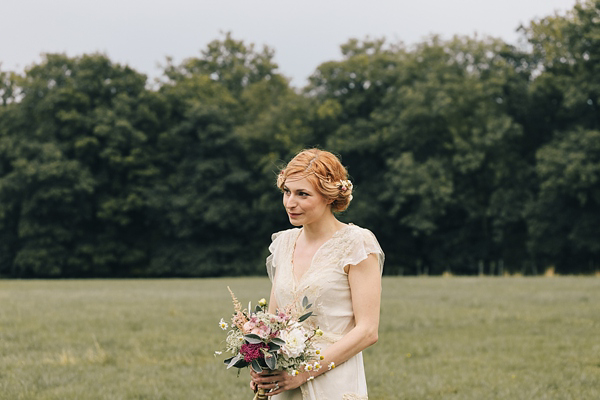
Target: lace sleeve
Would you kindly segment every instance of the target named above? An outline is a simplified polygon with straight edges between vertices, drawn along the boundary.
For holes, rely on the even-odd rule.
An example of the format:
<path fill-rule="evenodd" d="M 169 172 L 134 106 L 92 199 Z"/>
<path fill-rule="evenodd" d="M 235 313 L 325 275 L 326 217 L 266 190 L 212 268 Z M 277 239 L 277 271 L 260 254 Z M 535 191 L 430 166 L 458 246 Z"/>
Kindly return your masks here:
<path fill-rule="evenodd" d="M 266 260 L 266 267 L 269 278 L 272 283 L 274 279 L 277 261 L 276 260 L 276 256 L 278 252 L 277 249 L 280 247 L 282 239 L 282 235 L 284 231 L 280 231 L 273 234 L 271 239 L 273 239 L 269 247 L 270 253 Z"/>
<path fill-rule="evenodd" d="M 353 241 L 353 244 L 345 257 L 343 265 L 356 265 L 363 261 L 371 254 L 375 254 L 377 255 L 380 271 L 382 274 L 385 257 L 384 253 L 373 233 L 367 229 L 359 228 L 359 230 Z"/>

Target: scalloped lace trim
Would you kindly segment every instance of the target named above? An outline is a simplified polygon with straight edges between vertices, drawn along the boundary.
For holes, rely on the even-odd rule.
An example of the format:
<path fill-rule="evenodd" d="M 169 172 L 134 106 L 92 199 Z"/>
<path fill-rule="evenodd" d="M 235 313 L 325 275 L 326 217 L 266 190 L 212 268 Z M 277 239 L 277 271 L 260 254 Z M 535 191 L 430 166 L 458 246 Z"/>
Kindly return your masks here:
<path fill-rule="evenodd" d="M 352 393 L 347 393 L 343 395 L 342 400 L 368 400 L 368 396 L 366 395 L 362 396 Z"/>

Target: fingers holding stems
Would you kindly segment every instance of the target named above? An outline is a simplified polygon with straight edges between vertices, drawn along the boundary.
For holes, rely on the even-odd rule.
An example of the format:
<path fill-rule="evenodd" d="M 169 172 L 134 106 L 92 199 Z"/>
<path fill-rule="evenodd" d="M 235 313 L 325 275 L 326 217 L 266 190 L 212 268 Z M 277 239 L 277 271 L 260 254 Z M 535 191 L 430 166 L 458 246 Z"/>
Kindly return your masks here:
<path fill-rule="evenodd" d="M 257 373 L 251 370 L 252 381 L 256 389 L 261 388 L 269 391 L 266 393 L 269 397 L 283 392 L 287 390 L 292 390 L 298 388 L 303 384 L 315 378 L 309 371 L 305 371 L 294 374 L 289 374 L 284 371 L 262 371 L 261 373 Z"/>
<path fill-rule="evenodd" d="M 269 390 L 266 394 L 270 396 L 283 392 L 285 388 L 284 381 L 285 380 L 284 375 L 281 371 L 264 371 L 260 373 L 257 373 L 251 370 L 252 382 L 251 386 L 256 390 L 259 388 Z"/>

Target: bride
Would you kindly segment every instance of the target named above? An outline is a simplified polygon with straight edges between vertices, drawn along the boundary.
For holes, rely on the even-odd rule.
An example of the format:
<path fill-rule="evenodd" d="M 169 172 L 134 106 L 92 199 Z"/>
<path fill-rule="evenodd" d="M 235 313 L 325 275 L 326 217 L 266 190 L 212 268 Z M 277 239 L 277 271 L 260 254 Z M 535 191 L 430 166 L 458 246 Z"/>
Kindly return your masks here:
<path fill-rule="evenodd" d="M 252 380 L 250 384 L 254 390 L 258 387 L 270 390 L 267 394 L 277 400 L 333 400 L 368 399 L 362 351 L 377 341 L 380 309 L 381 282 L 384 254 L 375 237 L 369 230 L 337 220 L 334 213 L 344 211 L 352 199 L 353 185 L 348 179 L 346 169 L 332 153 L 316 149 L 308 149 L 297 154 L 278 175 L 277 184 L 283 193 L 283 204 L 293 228 L 273 234 L 266 265 L 272 284 L 269 307 L 270 313 L 306 296 L 313 305 L 315 314 L 303 323 L 325 332 L 318 340 L 322 358 L 319 369 L 306 370 L 295 376 L 279 371 L 264 371 L 258 374 L 251 370 Z"/>

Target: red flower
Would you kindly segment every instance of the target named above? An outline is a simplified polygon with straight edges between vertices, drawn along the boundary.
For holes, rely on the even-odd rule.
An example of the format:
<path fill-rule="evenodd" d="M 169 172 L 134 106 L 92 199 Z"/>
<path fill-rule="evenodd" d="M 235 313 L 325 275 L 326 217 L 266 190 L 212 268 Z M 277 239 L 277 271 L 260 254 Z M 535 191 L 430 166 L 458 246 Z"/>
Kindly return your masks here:
<path fill-rule="evenodd" d="M 268 349 L 268 346 L 264 343 L 260 343 L 256 344 L 243 344 L 239 352 L 244 355 L 244 359 L 246 362 L 250 362 L 256 359 L 263 357 L 263 353 L 260 349 Z"/>

